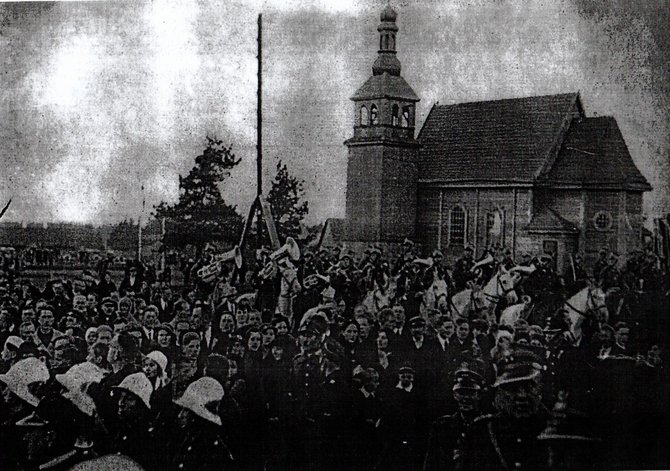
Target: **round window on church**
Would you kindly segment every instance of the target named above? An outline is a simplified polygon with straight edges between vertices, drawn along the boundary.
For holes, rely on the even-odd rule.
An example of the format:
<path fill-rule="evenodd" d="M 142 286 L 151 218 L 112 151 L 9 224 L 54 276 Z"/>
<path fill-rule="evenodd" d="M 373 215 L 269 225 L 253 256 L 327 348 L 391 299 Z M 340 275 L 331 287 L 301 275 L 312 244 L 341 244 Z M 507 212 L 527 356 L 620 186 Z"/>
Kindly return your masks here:
<path fill-rule="evenodd" d="M 593 221 L 594 225 L 597 230 L 604 231 L 610 229 L 612 225 L 612 219 L 611 215 L 607 212 L 603 211 L 600 211 L 594 216 Z"/>

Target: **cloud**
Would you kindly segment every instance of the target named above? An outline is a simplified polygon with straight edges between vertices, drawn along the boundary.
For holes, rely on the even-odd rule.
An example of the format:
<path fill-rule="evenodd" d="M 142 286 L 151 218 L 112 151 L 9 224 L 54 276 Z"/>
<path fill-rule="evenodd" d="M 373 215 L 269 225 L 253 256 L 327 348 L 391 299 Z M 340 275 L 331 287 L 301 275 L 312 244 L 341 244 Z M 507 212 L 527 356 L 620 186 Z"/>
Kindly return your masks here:
<path fill-rule="evenodd" d="M 344 214 L 347 150 L 342 142 L 351 134 L 353 108 L 348 98 L 368 77 L 377 51 L 379 12 L 383 6 L 378 1 L 274 0 L 231 1 L 227 0 L 156 0 L 152 2 L 38 3 L 0 4 L 0 46 L 8 53 L 0 57 L 0 118 L 0 157 L 5 171 L 0 182 L 0 197 L 15 196 L 8 220 L 68 220 L 104 222 L 139 216 L 143 196 L 149 208 L 160 201 L 177 199 L 177 174 L 187 174 L 210 135 L 231 143 L 242 162 L 224 186 L 224 195 L 244 213 L 255 194 L 256 83 L 256 14 L 264 13 L 264 179 L 267 192 L 278 159 L 304 180 L 312 222 Z M 655 211 L 668 207 L 669 143 L 667 12 L 660 8 L 628 6 L 618 1 L 608 8 L 576 0 L 510 2 L 510 1 L 393 2 L 399 12 L 398 56 L 406 79 L 422 99 L 417 110 L 419 125 L 434 102 L 448 103 L 580 90 L 588 113 L 615 115 L 637 163 L 656 188 L 646 207 Z"/>

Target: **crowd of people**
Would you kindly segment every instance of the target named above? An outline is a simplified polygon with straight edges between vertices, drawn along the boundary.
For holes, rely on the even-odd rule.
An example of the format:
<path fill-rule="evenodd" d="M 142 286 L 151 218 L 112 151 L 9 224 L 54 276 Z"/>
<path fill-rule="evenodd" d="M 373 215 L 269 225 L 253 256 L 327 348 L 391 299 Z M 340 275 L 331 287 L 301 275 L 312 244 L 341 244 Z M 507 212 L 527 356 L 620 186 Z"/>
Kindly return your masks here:
<path fill-rule="evenodd" d="M 218 261 L 209 249 L 186 271 L 187 285 L 180 289 L 139 262 L 128 263 L 121 281 L 106 271 L 50 280 L 43 288 L 13 272 L 0 277 L 0 389 L 0 470 L 63 469 L 98 456 L 120 453 L 147 470 L 284 470 L 600 469 L 669 468 L 667 445 L 670 432 L 665 356 L 667 351 L 668 277 L 652 251 L 635 251 L 626 258 L 604 251 L 593 267 L 586 267 L 577 253 L 562 274 L 555 273 L 553 254 L 521 254 L 517 261 L 505 247 L 492 247 L 475 259 L 473 249 L 465 246 L 462 257 L 449 266 L 439 250 L 420 254 L 418 246 L 407 240 L 400 252 L 391 256 L 375 245 L 359 255 L 338 247 L 303 252 L 299 257 L 286 250 L 259 249 L 256 260 L 239 267 Z"/>

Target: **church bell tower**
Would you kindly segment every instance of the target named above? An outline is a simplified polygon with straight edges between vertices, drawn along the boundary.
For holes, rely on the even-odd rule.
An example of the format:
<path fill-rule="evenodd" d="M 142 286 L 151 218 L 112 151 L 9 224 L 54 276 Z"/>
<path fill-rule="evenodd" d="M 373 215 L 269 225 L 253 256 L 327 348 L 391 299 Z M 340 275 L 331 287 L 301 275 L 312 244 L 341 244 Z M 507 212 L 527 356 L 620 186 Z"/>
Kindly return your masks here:
<path fill-rule="evenodd" d="M 415 108 L 419 98 L 400 74 L 402 66 L 396 56 L 397 12 L 388 4 L 380 15 L 378 55 L 372 67 L 372 76 L 353 94 L 354 130 L 353 137 L 345 142 L 349 150 L 347 176 L 346 215 L 346 239 L 352 242 L 367 242 L 396 243 L 414 237 L 416 215 L 417 165 L 419 143 L 414 139 L 415 125 Z"/>

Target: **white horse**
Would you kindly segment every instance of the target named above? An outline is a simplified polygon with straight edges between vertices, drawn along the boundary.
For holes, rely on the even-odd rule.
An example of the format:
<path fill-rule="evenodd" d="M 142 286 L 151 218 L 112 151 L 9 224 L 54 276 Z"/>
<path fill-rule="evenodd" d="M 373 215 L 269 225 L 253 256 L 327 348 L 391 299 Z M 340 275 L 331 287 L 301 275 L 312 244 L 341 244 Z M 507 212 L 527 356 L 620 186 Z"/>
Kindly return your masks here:
<path fill-rule="evenodd" d="M 441 302 L 448 300 L 448 287 L 445 280 L 436 277 L 431 285 L 431 286 L 424 290 L 420 309 L 421 313 L 424 317 L 429 309 L 438 309 Z"/>
<path fill-rule="evenodd" d="M 484 287 L 480 289 L 477 285 L 472 284 L 471 287 L 455 294 L 451 299 L 452 315 L 454 318 L 461 317 L 469 318 L 472 310 L 476 312 L 481 311 L 486 311 L 487 317 L 491 315 L 493 309 L 503 297 L 507 299 L 508 303 L 513 304 L 518 301 L 518 297 L 515 291 L 515 288 L 522 278 L 519 272 L 513 269 L 507 270 L 501 265 L 495 275 L 488 281 Z"/>
<path fill-rule="evenodd" d="M 502 312 L 499 323 L 501 325 L 506 325 L 513 327 L 517 320 L 522 319 L 527 319 L 530 313 L 531 307 L 531 298 L 526 295 L 522 297 L 522 302 L 518 304 L 514 304 L 507 307 Z"/>
<path fill-rule="evenodd" d="M 574 340 L 575 345 L 579 345 L 582 339 L 582 325 L 584 320 L 588 317 L 593 316 L 607 322 L 609 315 L 605 302 L 605 294 L 599 286 L 593 285 L 589 285 L 567 300 L 564 305 L 564 309 L 567 311 L 567 315 L 570 320 L 570 331 Z M 603 318 L 600 318 L 601 314 L 605 314 Z"/>
<path fill-rule="evenodd" d="M 386 307 L 390 307 L 394 298 L 395 298 L 397 286 L 395 280 L 384 273 L 384 283 L 381 287 L 376 280 L 373 283 L 373 288 L 367 292 L 362 303 L 367 309 L 368 311 L 376 316 L 380 311 Z"/>

